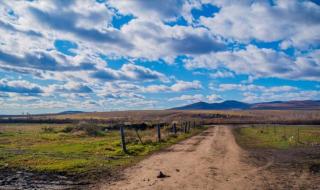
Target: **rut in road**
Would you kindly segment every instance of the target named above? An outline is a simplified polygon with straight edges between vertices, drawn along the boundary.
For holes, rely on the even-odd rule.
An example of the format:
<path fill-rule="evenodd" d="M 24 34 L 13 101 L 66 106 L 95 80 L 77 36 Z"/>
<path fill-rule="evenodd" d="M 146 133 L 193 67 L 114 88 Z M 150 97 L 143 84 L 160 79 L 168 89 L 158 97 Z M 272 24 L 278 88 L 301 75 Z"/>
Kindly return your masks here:
<path fill-rule="evenodd" d="M 243 161 L 247 158 L 247 153 L 239 147 L 236 143 L 230 128 L 225 126 L 212 127 L 198 135 L 170 147 L 165 150 L 153 155 L 134 166 L 124 171 L 124 179 L 110 184 L 106 183 L 99 186 L 99 189 L 109 189 L 113 190 L 126 189 L 130 190 L 137 189 L 159 189 L 174 190 L 181 189 L 185 190 L 192 189 L 259 189 L 264 186 L 263 176 L 258 174 L 264 167 L 258 168 Z M 156 178 L 160 170 L 165 174 L 171 176 L 166 178 Z"/>

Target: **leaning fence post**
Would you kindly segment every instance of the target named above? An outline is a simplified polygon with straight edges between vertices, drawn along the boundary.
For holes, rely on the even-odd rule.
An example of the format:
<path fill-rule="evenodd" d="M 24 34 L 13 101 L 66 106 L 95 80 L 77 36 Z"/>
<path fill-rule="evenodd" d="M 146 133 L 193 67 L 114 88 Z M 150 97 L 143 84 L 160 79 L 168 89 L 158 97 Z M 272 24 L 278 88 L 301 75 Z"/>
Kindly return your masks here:
<path fill-rule="evenodd" d="M 158 142 L 161 142 L 161 129 L 160 131 L 161 127 L 160 129 L 160 124 L 157 125 L 157 130 Z"/>
<path fill-rule="evenodd" d="M 124 128 L 122 124 L 120 127 L 120 128 L 121 143 L 122 149 L 124 153 L 127 153 L 126 145 L 125 140 Z"/>

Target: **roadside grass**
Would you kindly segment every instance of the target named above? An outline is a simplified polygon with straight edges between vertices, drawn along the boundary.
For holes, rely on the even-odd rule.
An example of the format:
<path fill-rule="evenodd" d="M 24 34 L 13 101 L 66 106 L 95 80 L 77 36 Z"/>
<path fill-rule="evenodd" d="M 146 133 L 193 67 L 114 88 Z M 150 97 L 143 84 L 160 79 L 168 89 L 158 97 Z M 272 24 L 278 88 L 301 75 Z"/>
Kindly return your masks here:
<path fill-rule="evenodd" d="M 163 137 L 163 142 L 157 142 L 156 129 L 150 129 L 139 131 L 142 141 L 138 140 L 135 131 L 131 129 L 126 130 L 126 134 L 128 154 L 124 154 L 121 149 L 119 132 L 110 130 L 99 132 L 103 135 L 95 136 L 91 136 L 85 133 L 71 132 L 65 129 L 71 125 L 34 125 L 30 124 L 26 125 L 22 124 L 10 124 L 4 125 L 0 124 L 0 168 L 8 168 L 23 169 L 42 172 L 60 172 L 70 174 L 81 174 L 89 172 L 96 172 L 113 169 L 126 166 L 139 160 L 144 156 L 180 141 L 200 132 L 206 128 L 203 127 L 199 128 L 195 128 L 189 133 L 181 133 L 177 136 L 170 135 L 167 129 L 161 129 Z"/>
<path fill-rule="evenodd" d="M 240 145 L 249 148 L 266 148 L 283 149 L 287 149 L 296 147 L 315 146 L 320 146 L 320 126 L 314 126 L 298 125 L 294 126 L 286 125 L 244 125 L 234 129 L 234 133 L 237 141 Z"/>

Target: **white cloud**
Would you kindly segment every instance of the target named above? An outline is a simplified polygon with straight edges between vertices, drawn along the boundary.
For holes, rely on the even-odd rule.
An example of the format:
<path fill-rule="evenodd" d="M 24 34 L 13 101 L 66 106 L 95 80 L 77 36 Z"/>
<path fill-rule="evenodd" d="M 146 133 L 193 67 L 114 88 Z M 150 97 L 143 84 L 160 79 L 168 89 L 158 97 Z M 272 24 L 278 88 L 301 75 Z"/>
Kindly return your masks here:
<path fill-rule="evenodd" d="M 194 95 L 182 95 L 178 97 L 170 98 L 169 101 L 183 101 L 192 102 L 196 102 L 203 101 L 204 97 L 202 94 L 196 94 Z"/>
<path fill-rule="evenodd" d="M 205 98 L 207 98 L 207 101 L 212 103 L 213 102 L 220 102 L 224 99 L 222 97 L 216 94 L 212 94 L 210 95 L 209 95 Z"/>
<path fill-rule="evenodd" d="M 285 92 L 280 91 L 274 92 L 264 92 L 260 94 L 253 93 L 247 92 L 243 94 L 244 98 L 243 101 L 248 102 L 260 102 L 279 101 L 299 100 L 308 100 L 319 99 L 320 95 L 320 92 L 318 91 L 310 90 L 309 91 L 305 91 Z"/>
<path fill-rule="evenodd" d="M 151 85 L 144 88 L 144 91 L 147 92 L 153 92 L 151 93 L 160 92 L 167 92 L 171 91 L 174 92 L 189 91 L 194 90 L 198 90 L 202 88 L 200 81 L 195 80 L 190 82 L 186 81 L 178 81 L 174 84 L 170 86 L 162 85 Z"/>
<path fill-rule="evenodd" d="M 234 84 L 230 83 L 232 84 L 221 84 L 217 87 L 216 88 L 217 91 L 226 91 L 233 90 L 249 92 L 255 91 L 272 92 L 287 92 L 299 90 L 297 87 L 289 86 L 278 86 L 268 87 L 259 85 L 249 84 Z"/>
<path fill-rule="evenodd" d="M 5 79 L 0 79 L 0 92 L 8 92 L 22 94 L 26 94 L 35 95 L 43 93 L 43 88 L 40 86 L 36 84 L 32 83 L 28 81 L 22 80 L 17 80 L 9 81 Z"/>
<path fill-rule="evenodd" d="M 278 52 L 274 50 L 264 48 L 260 49 L 252 45 L 248 45 L 245 49 L 232 52 L 228 51 L 212 53 L 209 55 L 201 55 L 193 58 L 185 60 L 185 68 L 190 69 L 202 68 L 209 69 L 216 69 L 220 67 L 225 67 L 237 74 L 245 74 L 255 76 L 256 78 L 261 77 L 273 77 L 293 79 L 320 80 L 320 62 L 319 58 L 320 53 L 319 50 L 314 50 L 307 54 L 301 55 L 296 58 L 291 57 L 282 52 Z"/>
<path fill-rule="evenodd" d="M 221 5 L 221 10 L 213 17 L 202 17 L 201 21 L 205 26 L 209 27 L 212 32 L 228 38 L 232 38 L 236 40 L 248 42 L 252 39 L 268 42 L 284 40 L 291 43 L 292 46 L 305 49 L 311 46 L 317 46 L 320 41 L 320 35 L 318 31 L 320 30 L 320 7 L 311 1 L 302 1 L 283 0 L 279 1 L 274 1 L 274 5 L 270 5 L 269 1 L 257 1 L 252 3 L 252 1 L 224 1 L 223 2 L 213 1 Z M 288 46 L 283 44 L 284 48 Z"/>
<path fill-rule="evenodd" d="M 193 95 L 182 95 L 177 97 L 171 98 L 170 97 L 169 101 L 187 101 L 189 103 L 193 103 L 203 101 L 211 103 L 218 102 L 224 101 L 223 100 L 220 95 L 214 94 L 213 94 L 205 96 L 201 94 L 195 94 Z"/>
<path fill-rule="evenodd" d="M 211 73 L 210 76 L 212 78 L 233 78 L 234 76 L 234 74 L 233 73 L 228 71 L 219 70 L 214 73 Z"/>

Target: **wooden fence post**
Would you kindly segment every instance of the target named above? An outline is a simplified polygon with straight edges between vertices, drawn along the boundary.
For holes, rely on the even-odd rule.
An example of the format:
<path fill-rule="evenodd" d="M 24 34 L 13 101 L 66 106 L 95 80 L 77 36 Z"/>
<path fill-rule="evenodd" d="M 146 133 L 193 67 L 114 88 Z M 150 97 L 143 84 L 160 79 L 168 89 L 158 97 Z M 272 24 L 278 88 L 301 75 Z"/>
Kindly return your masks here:
<path fill-rule="evenodd" d="M 187 133 L 187 123 L 184 123 L 184 133 Z"/>
<path fill-rule="evenodd" d="M 300 141 L 300 128 L 298 126 L 298 137 L 297 140 L 299 144 Z"/>
<path fill-rule="evenodd" d="M 191 121 L 189 121 L 188 124 L 188 129 L 187 127 L 188 130 L 186 131 L 190 132 L 191 128 Z"/>
<path fill-rule="evenodd" d="M 157 130 L 158 142 L 161 142 L 161 127 L 159 123 L 157 126 Z"/>
<path fill-rule="evenodd" d="M 176 123 L 174 123 L 173 126 L 173 131 L 175 135 L 177 132 Z"/>
<path fill-rule="evenodd" d="M 120 129 L 121 143 L 122 149 L 124 153 L 127 153 L 126 145 L 125 141 L 124 126 L 122 125 L 121 124 Z"/>

